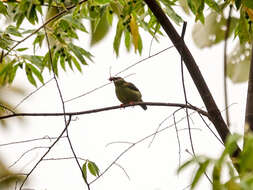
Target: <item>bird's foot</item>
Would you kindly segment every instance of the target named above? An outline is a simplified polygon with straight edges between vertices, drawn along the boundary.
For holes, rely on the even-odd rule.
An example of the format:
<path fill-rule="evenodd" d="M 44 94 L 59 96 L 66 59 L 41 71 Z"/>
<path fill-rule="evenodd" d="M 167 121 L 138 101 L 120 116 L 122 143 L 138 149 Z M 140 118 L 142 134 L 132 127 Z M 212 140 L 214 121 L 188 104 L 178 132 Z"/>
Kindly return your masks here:
<path fill-rule="evenodd" d="M 120 104 L 120 107 L 123 108 L 124 108 L 125 104 Z"/>
<path fill-rule="evenodd" d="M 135 102 L 132 101 L 128 103 L 131 105 L 134 105 Z"/>

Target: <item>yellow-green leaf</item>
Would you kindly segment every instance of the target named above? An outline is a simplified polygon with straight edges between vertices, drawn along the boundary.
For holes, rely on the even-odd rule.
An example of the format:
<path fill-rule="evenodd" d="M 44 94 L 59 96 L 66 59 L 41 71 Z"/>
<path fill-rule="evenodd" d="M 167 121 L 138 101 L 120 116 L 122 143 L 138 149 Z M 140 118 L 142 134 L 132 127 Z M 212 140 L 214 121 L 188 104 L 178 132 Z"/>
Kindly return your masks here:
<path fill-rule="evenodd" d="M 209 47 L 218 43 L 224 40 L 226 27 L 226 20 L 223 15 L 219 15 L 219 14 L 215 12 L 211 12 L 206 18 L 205 20 L 205 24 L 200 23 L 195 24 L 192 34 L 195 44 L 200 48 Z M 231 35 L 233 30 L 236 27 L 237 19 L 233 17 L 232 16 L 231 21 L 229 35 Z"/>
<path fill-rule="evenodd" d="M 244 82 L 248 80 L 250 64 L 250 48 L 251 46 L 247 43 L 241 44 L 238 42 L 236 46 L 233 50 L 228 57 L 227 68 L 227 74 L 230 79 L 235 83 Z"/>
<path fill-rule="evenodd" d="M 134 16 L 132 15 L 131 14 L 130 26 L 132 37 L 135 50 L 135 51 L 138 50 L 139 33 L 138 26 L 136 22 L 136 20 Z"/>

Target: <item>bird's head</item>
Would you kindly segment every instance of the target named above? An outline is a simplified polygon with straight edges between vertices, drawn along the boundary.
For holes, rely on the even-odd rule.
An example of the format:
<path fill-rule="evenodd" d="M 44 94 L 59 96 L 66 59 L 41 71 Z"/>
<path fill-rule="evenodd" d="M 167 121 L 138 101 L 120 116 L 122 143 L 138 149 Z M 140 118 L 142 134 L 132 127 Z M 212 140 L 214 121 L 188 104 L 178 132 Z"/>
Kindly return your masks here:
<path fill-rule="evenodd" d="M 114 83 L 118 85 L 119 84 L 123 84 L 125 82 L 123 78 L 119 77 L 111 77 L 110 76 L 109 81 L 113 81 Z"/>

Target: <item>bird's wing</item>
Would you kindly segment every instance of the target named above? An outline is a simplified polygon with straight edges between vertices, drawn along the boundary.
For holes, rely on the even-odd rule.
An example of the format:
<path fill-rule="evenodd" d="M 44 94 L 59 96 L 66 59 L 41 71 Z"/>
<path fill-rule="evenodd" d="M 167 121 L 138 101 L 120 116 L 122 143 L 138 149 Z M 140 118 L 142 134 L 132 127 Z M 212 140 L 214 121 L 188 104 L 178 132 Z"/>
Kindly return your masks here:
<path fill-rule="evenodd" d="M 135 91 L 138 91 L 139 93 L 139 89 L 133 84 L 129 82 L 125 82 L 124 85 L 124 86 L 129 88 Z"/>

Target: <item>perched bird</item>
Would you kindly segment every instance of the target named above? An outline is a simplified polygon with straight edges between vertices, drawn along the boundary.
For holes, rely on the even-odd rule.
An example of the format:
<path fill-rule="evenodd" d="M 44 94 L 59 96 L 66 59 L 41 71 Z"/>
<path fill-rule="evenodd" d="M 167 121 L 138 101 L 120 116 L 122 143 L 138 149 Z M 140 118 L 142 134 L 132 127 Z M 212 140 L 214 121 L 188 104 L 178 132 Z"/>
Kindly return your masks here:
<path fill-rule="evenodd" d="M 137 87 L 133 84 L 129 82 L 126 82 L 123 78 L 119 77 L 110 77 L 109 80 L 114 82 L 116 95 L 120 102 L 121 102 L 124 104 L 130 104 L 134 102 L 143 102 L 141 93 Z M 147 108 L 147 106 L 145 105 L 140 105 L 145 111 Z"/>

